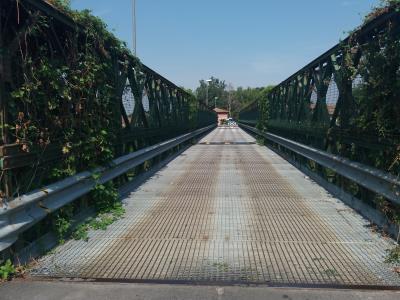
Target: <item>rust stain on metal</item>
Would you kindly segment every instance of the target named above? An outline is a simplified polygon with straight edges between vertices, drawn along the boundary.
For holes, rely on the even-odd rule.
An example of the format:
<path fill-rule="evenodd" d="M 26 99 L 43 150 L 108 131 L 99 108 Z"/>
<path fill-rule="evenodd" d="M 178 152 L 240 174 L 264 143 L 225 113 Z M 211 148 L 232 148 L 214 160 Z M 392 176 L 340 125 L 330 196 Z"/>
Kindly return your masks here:
<path fill-rule="evenodd" d="M 160 201 L 148 213 L 143 220 L 126 229 L 121 237 L 108 247 L 107 251 L 84 267 L 87 271 L 82 273 L 82 277 L 94 277 L 99 278 L 104 277 L 104 270 L 109 269 L 118 259 L 120 265 L 124 265 L 124 268 L 116 269 L 111 273 L 114 278 L 139 276 L 143 277 L 156 274 L 160 277 L 166 276 L 171 265 L 178 259 L 188 259 L 189 252 L 181 252 L 188 246 L 185 239 L 208 241 L 213 229 L 211 213 L 216 183 L 214 179 L 218 177 L 220 156 L 216 155 L 208 155 L 204 152 L 198 154 L 185 168 L 179 178 L 174 179 L 174 183 L 161 192 Z M 189 259 L 195 261 L 201 251 L 208 245 L 202 244 L 193 245 L 191 251 L 197 253 Z M 170 243 L 175 239 L 179 239 L 179 243 Z"/>

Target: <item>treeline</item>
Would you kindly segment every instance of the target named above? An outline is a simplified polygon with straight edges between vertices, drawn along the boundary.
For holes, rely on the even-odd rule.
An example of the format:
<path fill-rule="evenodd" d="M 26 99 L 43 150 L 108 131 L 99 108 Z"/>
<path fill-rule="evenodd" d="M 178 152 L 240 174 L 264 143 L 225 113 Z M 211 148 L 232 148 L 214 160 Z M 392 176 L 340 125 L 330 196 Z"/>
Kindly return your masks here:
<path fill-rule="evenodd" d="M 194 93 L 198 100 L 206 103 L 208 99 L 208 104 L 210 108 L 218 107 L 230 111 L 233 117 L 237 117 L 239 112 L 244 108 L 255 101 L 259 101 L 262 99 L 266 99 L 267 93 L 274 87 L 272 86 L 251 88 L 249 87 L 245 88 L 241 87 L 234 88 L 231 84 L 228 84 L 223 80 L 213 77 L 208 80 L 200 80 L 199 85 L 193 93 Z"/>

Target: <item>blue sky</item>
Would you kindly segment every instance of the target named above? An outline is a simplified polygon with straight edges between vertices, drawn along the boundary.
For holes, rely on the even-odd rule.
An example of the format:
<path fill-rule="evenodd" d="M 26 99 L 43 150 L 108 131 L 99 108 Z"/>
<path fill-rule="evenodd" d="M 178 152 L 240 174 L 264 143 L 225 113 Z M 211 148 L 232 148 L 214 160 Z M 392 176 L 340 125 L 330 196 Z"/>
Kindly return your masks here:
<path fill-rule="evenodd" d="M 137 12 L 137 52 L 140 59 L 147 65 L 178 85 L 193 89 L 198 86 L 198 81 L 213 76 L 224 80 L 234 86 L 253 87 L 279 83 L 316 57 L 337 43 L 339 39 L 345 37 L 347 32 L 360 24 L 363 16 L 380 0 L 202 0 L 136 0 Z M 74 9 L 90 9 L 96 15 L 102 18 L 119 38 L 131 45 L 132 36 L 131 15 L 131 0 L 71 0 Z"/>

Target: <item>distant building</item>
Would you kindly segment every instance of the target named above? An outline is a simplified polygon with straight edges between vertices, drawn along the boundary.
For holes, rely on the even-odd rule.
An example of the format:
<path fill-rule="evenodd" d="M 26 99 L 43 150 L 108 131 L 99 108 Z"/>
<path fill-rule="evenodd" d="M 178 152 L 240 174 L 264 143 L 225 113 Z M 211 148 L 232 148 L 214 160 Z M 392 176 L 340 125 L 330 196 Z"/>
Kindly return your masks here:
<path fill-rule="evenodd" d="M 222 122 L 222 120 L 227 120 L 229 116 L 229 111 L 223 109 L 217 108 L 216 108 L 213 110 L 217 113 L 218 117 L 218 124 L 221 124 Z"/>

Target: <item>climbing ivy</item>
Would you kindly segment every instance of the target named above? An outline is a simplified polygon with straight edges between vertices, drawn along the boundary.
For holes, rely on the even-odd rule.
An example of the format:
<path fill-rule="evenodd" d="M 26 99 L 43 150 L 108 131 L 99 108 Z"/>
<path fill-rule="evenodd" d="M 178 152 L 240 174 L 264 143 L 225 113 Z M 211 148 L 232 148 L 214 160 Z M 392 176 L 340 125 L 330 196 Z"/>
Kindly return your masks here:
<path fill-rule="evenodd" d="M 110 54 L 104 50 L 104 44 L 114 43 L 112 49 L 121 55 L 124 47 L 106 31 L 105 26 L 100 20 L 92 16 L 88 12 L 76 13 L 72 16 L 81 23 L 85 25 L 85 45 L 78 45 L 76 40 L 68 41 L 68 58 L 64 61 L 52 59 L 49 48 L 44 46 L 38 47 L 34 56 L 27 53 L 22 55 L 22 68 L 24 72 L 24 81 L 19 88 L 12 92 L 17 118 L 12 128 L 15 128 L 15 142 L 22 145 L 22 150 L 27 152 L 36 147 L 45 147 L 51 143 L 59 143 L 64 157 L 63 164 L 59 165 L 50 172 L 53 177 L 58 178 L 74 174 L 80 170 L 90 168 L 108 161 L 114 156 L 114 150 L 112 146 L 115 141 L 118 126 L 113 117 L 115 90 L 109 79 L 114 73 Z M 35 30 L 31 32 L 40 34 L 43 27 L 47 26 L 48 20 L 44 17 Z"/>
<path fill-rule="evenodd" d="M 109 164 L 116 154 L 117 137 L 121 130 L 120 97 L 117 92 L 121 83 L 117 79 L 119 70 L 126 71 L 127 65 L 140 69 L 141 65 L 139 60 L 131 54 L 126 45 L 109 32 L 105 23 L 87 10 L 79 12 L 70 9 L 70 1 L 62 0 L 47 1 L 71 19 L 76 27 L 59 30 L 60 36 L 54 37 L 55 25 L 53 17 L 32 11 L 26 10 L 31 20 L 29 27 L 25 32 L 24 39 L 19 41 L 19 50 L 16 56 L 16 77 L 7 109 L 9 123 L 4 125 L 9 131 L 9 143 L 18 145 L 23 153 L 39 153 L 38 162 L 50 147 L 56 152 L 57 160 L 42 167 L 40 175 L 35 170 L 31 173 L 32 179 L 24 181 L 16 174 L 16 193 L 23 193 L 85 170 L 89 170 L 101 165 Z M 64 242 L 71 233 L 75 237 L 85 234 L 84 227 L 102 229 L 122 216 L 124 209 L 118 201 L 119 195 L 113 183 L 102 184 L 97 184 L 90 196 L 90 202 L 98 213 L 97 217 L 74 230 L 72 226 L 72 220 L 77 208 L 75 204 L 65 206 L 52 215 L 50 221 L 60 243 Z M 38 168 L 39 163 L 32 168 Z M 52 40 L 47 40 L 50 35 Z"/>
<path fill-rule="evenodd" d="M 272 132 L 311 146 L 390 173 L 395 176 L 400 176 L 400 27 L 399 19 L 400 11 L 400 0 L 385 0 L 369 14 L 365 18 L 363 24 L 350 33 L 348 38 L 310 64 L 308 68 L 302 69 L 272 90 L 265 99 L 262 99 L 257 108 L 259 113 L 258 128 Z M 362 186 L 354 183 L 336 173 L 318 166 L 309 168 L 352 195 L 379 209 L 393 223 L 400 224 L 400 207 L 387 199 L 370 191 Z M 328 112 L 327 98 L 337 91 L 337 98 L 331 97 L 335 102 L 332 111 Z"/>

